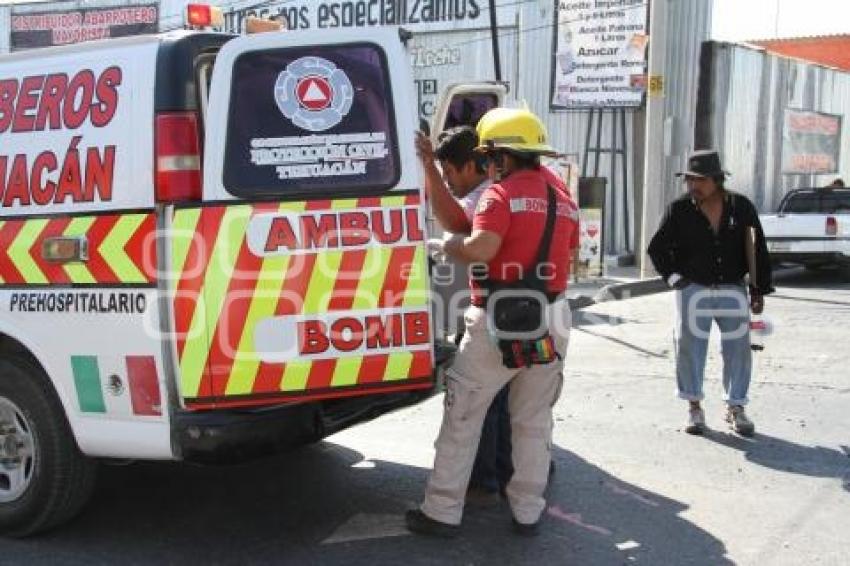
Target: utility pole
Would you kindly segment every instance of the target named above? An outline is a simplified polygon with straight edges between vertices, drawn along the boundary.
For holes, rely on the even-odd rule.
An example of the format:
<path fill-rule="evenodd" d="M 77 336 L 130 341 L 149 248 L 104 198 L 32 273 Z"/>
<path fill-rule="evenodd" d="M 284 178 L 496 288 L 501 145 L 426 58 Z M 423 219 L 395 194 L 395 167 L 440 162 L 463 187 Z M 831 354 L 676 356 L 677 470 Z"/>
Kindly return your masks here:
<path fill-rule="evenodd" d="M 501 72 L 500 53 L 499 49 L 496 5 L 495 0 L 489 0 L 490 24 L 492 47 L 494 61 L 495 79 L 498 83 L 502 81 Z"/>
<path fill-rule="evenodd" d="M 652 275 L 651 264 L 646 253 L 649 242 L 658 227 L 664 208 L 664 189 L 666 162 L 665 145 L 665 90 L 669 87 L 665 75 L 667 10 L 669 0 L 652 0 L 650 4 L 649 29 L 648 88 L 646 103 L 646 115 L 643 193 L 640 227 L 639 245 L 635 252 L 642 278 Z"/>

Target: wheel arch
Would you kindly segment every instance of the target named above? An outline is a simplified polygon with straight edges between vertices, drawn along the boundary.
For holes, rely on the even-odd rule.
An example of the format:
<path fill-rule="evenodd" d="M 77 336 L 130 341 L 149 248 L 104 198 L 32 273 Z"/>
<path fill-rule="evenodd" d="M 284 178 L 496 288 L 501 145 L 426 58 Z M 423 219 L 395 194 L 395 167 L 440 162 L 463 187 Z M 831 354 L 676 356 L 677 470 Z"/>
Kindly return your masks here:
<path fill-rule="evenodd" d="M 20 448 L 29 444 L 29 450 L 21 456 L 15 453 L 12 462 L 15 481 L 6 478 L 11 489 L 0 505 L 0 533 L 5 537 L 19 538 L 42 532 L 67 522 L 81 511 L 92 494 L 96 480 L 97 462 L 83 454 L 60 389 L 33 346 L 0 328 L 0 357 L 4 362 L 4 374 L 0 376 L 4 391 L 3 395 L 14 405 L 13 410 L 20 411 L 13 425 L 6 430 L 4 442 L 11 440 Z"/>
<path fill-rule="evenodd" d="M 38 354 L 34 346 L 18 336 L 15 336 L 0 324 L 0 356 L 15 355 L 23 358 L 38 368 L 41 374 L 33 377 L 45 380 L 49 390 L 59 402 L 63 409 L 64 417 L 79 447 L 80 444 L 72 416 L 72 401 L 68 397 L 65 391 L 55 381 L 55 370 L 49 367 Z"/>

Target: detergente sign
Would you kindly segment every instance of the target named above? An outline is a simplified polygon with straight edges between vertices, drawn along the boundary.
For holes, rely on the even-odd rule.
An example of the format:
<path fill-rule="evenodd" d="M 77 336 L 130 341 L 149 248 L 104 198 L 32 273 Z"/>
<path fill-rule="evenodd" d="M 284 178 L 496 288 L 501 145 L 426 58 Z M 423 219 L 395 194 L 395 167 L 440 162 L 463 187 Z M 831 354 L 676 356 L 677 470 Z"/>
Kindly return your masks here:
<path fill-rule="evenodd" d="M 555 48 L 553 71 L 551 104 L 553 108 L 637 107 L 641 105 L 645 89 L 647 30 L 647 3 L 642 0 L 588 0 L 571 2 L 560 2 L 556 11 L 553 44 Z"/>

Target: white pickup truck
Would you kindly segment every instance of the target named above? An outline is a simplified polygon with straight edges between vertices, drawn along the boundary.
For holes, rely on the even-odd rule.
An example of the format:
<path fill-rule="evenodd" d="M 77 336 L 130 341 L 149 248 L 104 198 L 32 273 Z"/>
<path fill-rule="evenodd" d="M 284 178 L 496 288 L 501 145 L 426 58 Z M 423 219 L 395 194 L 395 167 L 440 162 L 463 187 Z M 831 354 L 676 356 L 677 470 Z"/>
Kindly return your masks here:
<path fill-rule="evenodd" d="M 832 265 L 850 265 L 850 188 L 822 188 L 816 189 L 799 189 L 789 192 L 780 203 L 777 214 L 760 215 L 771 258 L 775 263 L 786 262 L 801 264 L 811 269 Z"/>

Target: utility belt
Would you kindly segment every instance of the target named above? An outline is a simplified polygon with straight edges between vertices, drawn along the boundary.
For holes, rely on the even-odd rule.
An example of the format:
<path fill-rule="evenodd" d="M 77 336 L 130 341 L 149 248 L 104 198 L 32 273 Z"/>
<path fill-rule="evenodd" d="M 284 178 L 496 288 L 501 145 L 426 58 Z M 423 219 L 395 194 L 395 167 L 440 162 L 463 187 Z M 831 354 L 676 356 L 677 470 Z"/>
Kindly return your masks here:
<path fill-rule="evenodd" d="M 471 305 L 479 308 L 486 309 L 488 305 L 488 300 L 491 296 L 491 292 L 484 295 L 479 294 L 473 296 L 470 302 Z M 553 304 L 563 297 L 565 292 L 546 292 L 542 293 L 546 298 L 548 304 Z M 510 284 L 506 284 L 506 286 Z"/>
<path fill-rule="evenodd" d="M 710 289 L 717 290 L 723 288 L 746 287 L 746 281 L 742 279 L 735 281 L 724 281 L 720 282 L 716 281 L 706 282 L 701 282 L 685 277 L 687 284 L 695 284 Z"/>
<path fill-rule="evenodd" d="M 480 300 L 479 305 L 486 310 L 488 329 L 502 355 L 502 362 L 505 367 L 513 369 L 551 363 L 562 358 L 555 348 L 554 340 L 549 331 L 547 307 L 560 297 L 562 293 L 544 292 L 525 286 L 523 281 L 506 284 L 491 281 L 487 286 L 488 294 Z"/>

